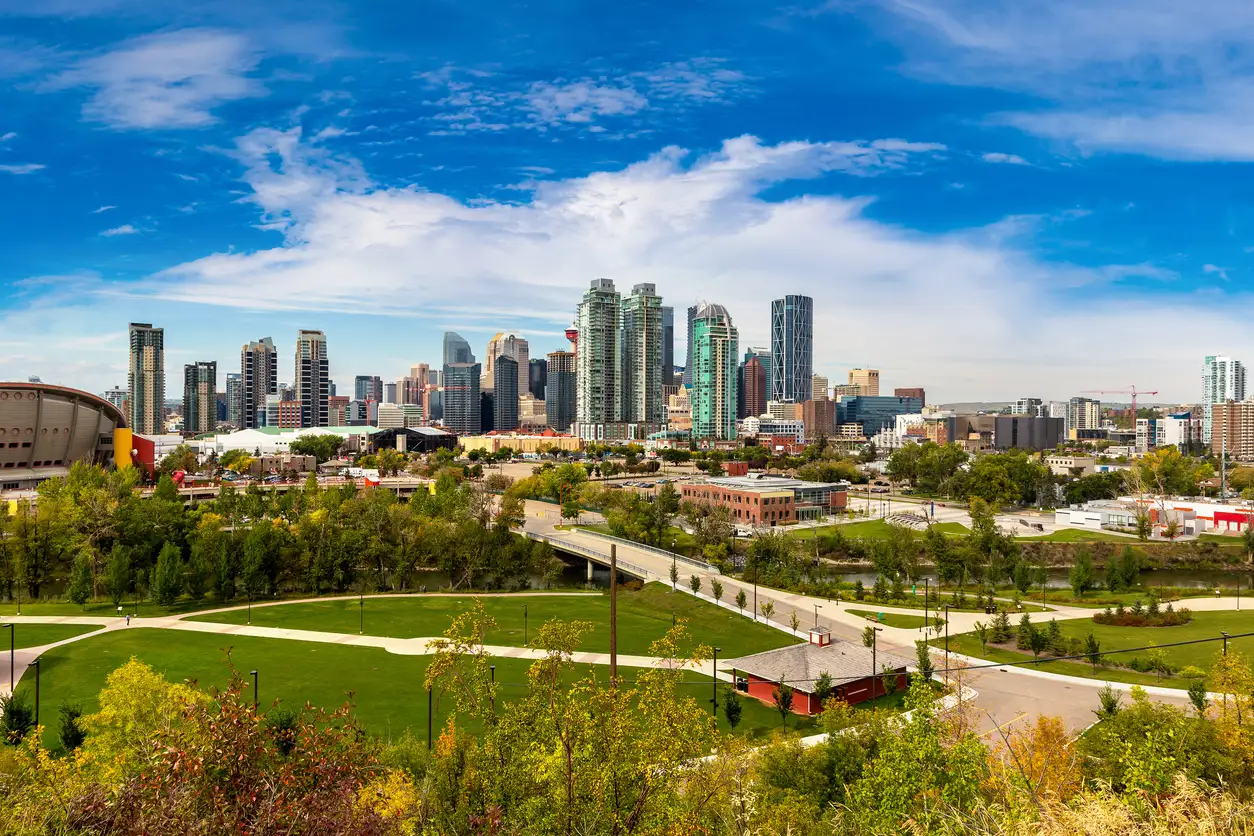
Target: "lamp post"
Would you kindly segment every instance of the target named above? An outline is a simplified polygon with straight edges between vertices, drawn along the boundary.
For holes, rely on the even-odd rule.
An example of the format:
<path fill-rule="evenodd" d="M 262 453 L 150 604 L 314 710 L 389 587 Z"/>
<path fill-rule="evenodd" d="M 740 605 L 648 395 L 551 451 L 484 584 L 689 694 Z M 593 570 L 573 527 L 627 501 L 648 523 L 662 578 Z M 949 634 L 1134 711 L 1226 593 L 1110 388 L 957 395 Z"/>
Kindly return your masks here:
<path fill-rule="evenodd" d="M 361 583 L 359 580 L 359 635 L 364 634 L 364 591 Z"/>
<path fill-rule="evenodd" d="M 491 684 L 490 693 L 490 703 L 493 716 L 495 715 L 495 673 L 496 667 L 493 663 L 490 667 Z"/>
<path fill-rule="evenodd" d="M 35 725 L 39 726 L 40 706 L 40 675 L 41 659 L 38 658 L 30 663 L 30 667 L 34 668 L 35 672 L 35 698 L 34 703 Z"/>
<path fill-rule="evenodd" d="M 0 625 L 0 627 L 6 627 L 10 629 L 10 694 L 15 690 L 15 672 L 15 623 L 7 623 Z"/>
<path fill-rule="evenodd" d="M 721 649 L 718 647 L 713 647 L 713 666 L 712 671 L 713 675 L 712 696 L 712 716 L 717 716 L 717 707 L 718 709 L 717 694 L 718 683 L 717 676 L 717 656 Z"/>
<path fill-rule="evenodd" d="M 930 580 L 925 577 L 924 615 L 923 627 L 926 637 L 926 631 L 929 624 L 928 616 L 929 608 L 929 600 Z"/>
<path fill-rule="evenodd" d="M 1225 631 L 1220 631 L 1223 638 L 1223 654 L 1226 658 L 1227 654 L 1229 634 Z"/>
<path fill-rule="evenodd" d="M 258 679 L 259 673 L 257 669 L 252 669 L 250 673 L 253 680 L 254 702 L 254 712 L 256 712 L 258 705 Z"/>
<path fill-rule="evenodd" d="M 945 662 L 946 670 L 948 673 L 949 665 L 949 626 L 948 622 L 949 618 L 949 606 L 947 603 L 944 608 L 945 614 L 944 618 L 945 640 Z"/>
<path fill-rule="evenodd" d="M 433 709 L 432 690 L 429 685 L 427 689 L 428 698 L 427 748 L 430 753 L 432 746 L 432 717 Z"/>
<path fill-rule="evenodd" d="M 524 644 L 525 646 L 528 642 L 527 638 L 528 634 L 528 630 L 527 626 L 528 622 L 528 611 L 527 604 L 524 604 Z"/>
<path fill-rule="evenodd" d="M 818 611 L 821 607 L 817 603 L 814 604 L 815 614 L 815 620 L 814 625 L 816 629 L 819 627 L 818 615 Z"/>
<path fill-rule="evenodd" d="M 248 604 L 248 615 L 247 620 L 249 625 L 251 625 L 251 589 L 246 586 L 246 593 Z"/>
<path fill-rule="evenodd" d="M 878 633 L 883 629 L 879 627 L 874 627 L 872 646 L 872 666 L 871 697 L 873 701 L 877 697 L 876 692 L 879 681 L 878 676 L 877 655 Z"/>

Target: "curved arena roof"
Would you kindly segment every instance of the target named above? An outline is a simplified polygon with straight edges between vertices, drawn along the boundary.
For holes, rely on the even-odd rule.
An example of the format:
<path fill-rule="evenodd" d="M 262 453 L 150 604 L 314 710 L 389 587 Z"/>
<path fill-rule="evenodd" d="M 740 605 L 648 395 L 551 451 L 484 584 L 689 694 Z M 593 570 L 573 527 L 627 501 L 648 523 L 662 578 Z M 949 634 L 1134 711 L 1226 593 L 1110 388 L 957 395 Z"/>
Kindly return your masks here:
<path fill-rule="evenodd" d="M 127 427 L 125 417 L 113 404 L 93 394 L 69 388 L 38 383 L 0 382 L 0 486 L 35 481 L 64 474 L 75 461 L 110 462 L 113 456 L 114 430 Z"/>

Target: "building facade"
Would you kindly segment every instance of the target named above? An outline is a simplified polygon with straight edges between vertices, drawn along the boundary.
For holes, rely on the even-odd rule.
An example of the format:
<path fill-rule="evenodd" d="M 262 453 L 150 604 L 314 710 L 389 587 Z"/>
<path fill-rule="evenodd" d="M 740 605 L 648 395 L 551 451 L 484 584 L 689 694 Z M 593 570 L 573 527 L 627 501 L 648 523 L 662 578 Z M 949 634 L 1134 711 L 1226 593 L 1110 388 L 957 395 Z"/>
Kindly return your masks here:
<path fill-rule="evenodd" d="M 271 338 L 267 337 L 245 344 L 241 350 L 241 429 L 261 427 L 268 396 L 278 394 L 277 351 Z"/>
<path fill-rule="evenodd" d="M 811 396 L 805 400 L 817 400 L 829 397 L 829 379 L 825 376 L 816 374 L 812 376 Z"/>
<path fill-rule="evenodd" d="M 771 400 L 801 402 L 807 400 L 811 392 L 813 369 L 813 301 L 811 297 L 800 295 L 789 295 L 771 302 Z"/>
<path fill-rule="evenodd" d="M 384 401 L 383 380 L 378 376 L 357 375 L 354 379 L 354 390 L 353 399 L 380 403 Z"/>
<path fill-rule="evenodd" d="M 1209 440 L 1203 441 L 1203 422 L 1201 418 L 1194 418 L 1190 412 L 1182 412 L 1156 418 L 1144 419 L 1136 419 L 1136 452 L 1142 454 L 1161 448 L 1173 446 L 1186 455 L 1195 455 L 1210 447 Z"/>
<path fill-rule="evenodd" d="M 155 328 L 149 323 L 129 323 L 129 355 L 128 396 L 131 429 L 138 434 L 154 435 L 164 433 L 165 374 L 164 369 L 164 328 Z"/>
<path fill-rule="evenodd" d="M 451 363 L 445 365 L 443 370 L 444 386 L 444 425 L 451 431 L 459 435 L 480 433 L 482 424 L 480 409 L 480 390 L 481 368 L 478 363 Z"/>
<path fill-rule="evenodd" d="M 842 397 L 837 406 L 837 425 L 857 424 L 861 425 L 864 437 L 869 438 L 884 430 L 895 426 L 895 416 L 921 412 L 922 404 L 918 399 L 887 396 L 858 395 L 851 397 Z"/>
<path fill-rule="evenodd" d="M 225 420 L 233 427 L 237 429 L 242 428 L 243 424 L 243 377 L 241 373 L 227 373 L 225 384 L 225 391 L 227 412 Z"/>
<path fill-rule="evenodd" d="M 629 422 L 662 423 L 664 406 L 662 397 L 663 375 L 663 315 L 661 301 L 654 284 L 642 283 L 634 286 L 630 294 L 622 300 L 621 324 L 622 392 L 622 420 Z"/>
<path fill-rule="evenodd" d="M 741 417 L 760 416 L 766 412 L 768 397 L 768 387 L 766 370 L 759 356 L 751 356 L 741 365 L 741 388 L 739 402 L 743 405 Z"/>
<path fill-rule="evenodd" d="M 855 368 L 848 371 L 848 385 L 859 386 L 859 395 L 878 397 L 880 388 L 880 372 L 876 369 Z"/>
<path fill-rule="evenodd" d="M 738 348 L 738 333 L 727 310 L 721 305 L 707 304 L 698 313 L 694 321 L 693 383 L 691 396 L 692 408 L 692 434 L 695 439 L 709 438 L 727 440 L 737 438 L 736 408 L 737 404 Z"/>
<path fill-rule="evenodd" d="M 836 402 L 826 398 L 806 401 L 803 405 L 803 414 L 802 421 L 806 431 L 806 438 L 812 441 L 821 437 L 831 437 L 835 435 L 838 422 L 838 411 Z"/>
<path fill-rule="evenodd" d="M 661 307 L 662 315 L 662 365 L 664 385 L 672 385 L 675 367 L 674 346 L 674 309 L 671 305 Z"/>
<path fill-rule="evenodd" d="M 536 400 L 543 402 L 545 398 L 545 389 L 547 381 L 547 360 L 543 358 L 535 358 L 530 360 L 527 369 L 528 376 L 527 389 Z"/>
<path fill-rule="evenodd" d="M 595 424 L 621 422 L 623 413 L 622 388 L 622 367 L 620 347 L 621 299 L 611 279 L 600 278 L 592 281 L 578 308 L 576 361 L 577 367 L 577 422 L 583 424 Z"/>
<path fill-rule="evenodd" d="M 1202 430 L 1204 438 L 1210 439 L 1212 434 L 1212 405 L 1229 401 L 1244 401 L 1246 397 L 1246 370 L 1242 362 L 1226 356 L 1205 356 L 1203 369 L 1202 418 L 1203 423 Z"/>
<path fill-rule="evenodd" d="M 493 388 L 495 397 L 493 426 L 496 431 L 515 431 L 519 425 L 519 363 L 511 357 L 502 355 L 497 358 L 494 370 Z"/>
<path fill-rule="evenodd" d="M 686 483 L 681 486 L 681 495 L 684 500 L 728 509 L 734 523 L 756 526 L 772 526 L 791 523 L 801 520 L 820 519 L 847 506 L 849 485 L 845 483 L 823 483 L 755 474 L 746 476 L 713 478 L 701 482 Z"/>
<path fill-rule="evenodd" d="M 443 365 L 460 364 L 474 364 L 475 358 L 469 343 L 455 332 L 445 332 L 443 338 Z"/>
<path fill-rule="evenodd" d="M 1224 456 L 1227 460 L 1244 461 L 1254 460 L 1254 401 L 1229 401 L 1213 404 L 1210 445 L 1211 453 L 1216 457 Z"/>
<path fill-rule="evenodd" d="M 298 333 L 295 357 L 295 387 L 294 400 L 301 404 L 301 427 L 329 427 L 328 399 L 331 395 L 326 337 L 322 331 L 301 329 Z"/>
<path fill-rule="evenodd" d="M 909 387 L 907 388 L 895 388 L 893 393 L 895 397 L 917 398 L 926 408 L 926 400 L 925 389 L 921 387 Z"/>
<path fill-rule="evenodd" d="M 1072 397 L 1068 403 L 1067 412 L 1066 430 L 1069 437 L 1074 431 L 1085 430 L 1094 430 L 1100 428 L 1101 422 L 1101 406 L 1100 401 L 1084 397 Z"/>
<path fill-rule="evenodd" d="M 694 340 L 694 324 L 696 315 L 703 303 L 698 303 L 686 308 L 686 322 L 687 330 L 686 355 L 681 384 L 686 387 L 691 387 L 692 383 Z"/>
<path fill-rule="evenodd" d="M 193 435 L 213 431 L 216 427 L 216 395 L 217 363 L 212 361 L 202 361 L 184 366 L 183 409 L 183 433 Z"/>
<path fill-rule="evenodd" d="M 1039 417 L 1047 414 L 1047 408 L 1042 399 L 1029 397 L 1020 397 L 1012 407 L 1012 414 L 1025 415 Z"/>
<path fill-rule="evenodd" d="M 547 375 L 545 399 L 545 409 L 548 426 L 560 433 L 567 432 L 576 418 L 577 400 L 577 372 L 574 352 L 556 351 L 547 355 Z"/>

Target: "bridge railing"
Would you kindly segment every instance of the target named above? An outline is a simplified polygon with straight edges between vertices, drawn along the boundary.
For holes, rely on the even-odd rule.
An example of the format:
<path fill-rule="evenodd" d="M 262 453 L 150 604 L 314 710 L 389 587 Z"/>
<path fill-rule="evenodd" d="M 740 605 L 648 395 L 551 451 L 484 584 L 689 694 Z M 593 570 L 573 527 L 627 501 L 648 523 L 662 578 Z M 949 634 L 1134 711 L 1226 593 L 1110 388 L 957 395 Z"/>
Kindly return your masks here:
<path fill-rule="evenodd" d="M 577 530 L 583 534 L 597 537 L 656 554 L 662 557 L 695 567 L 714 574 L 721 574 L 720 570 L 711 564 L 678 554 L 668 550 L 647 545 L 601 532 L 583 528 Z"/>
<path fill-rule="evenodd" d="M 544 542 L 568 552 L 575 553 L 608 565 L 609 555 L 563 540 L 554 541 L 552 537 L 531 532 L 523 532 L 527 538 L 535 541 Z M 622 560 L 615 560 L 619 569 L 639 577 L 643 580 L 650 579 L 651 573 L 646 569 L 636 564 Z"/>

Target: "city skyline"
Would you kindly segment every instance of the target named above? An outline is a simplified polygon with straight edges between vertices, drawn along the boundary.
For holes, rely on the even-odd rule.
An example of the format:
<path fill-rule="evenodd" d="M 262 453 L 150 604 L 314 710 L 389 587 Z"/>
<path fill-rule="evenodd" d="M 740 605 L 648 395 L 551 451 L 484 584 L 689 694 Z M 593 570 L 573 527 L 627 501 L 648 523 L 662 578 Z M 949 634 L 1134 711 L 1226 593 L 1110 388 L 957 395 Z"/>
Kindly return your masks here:
<path fill-rule="evenodd" d="M 539 16 L 504 6 L 446 8 L 418 33 L 400 3 L 337 6 L 279 1 L 239 15 L 218 4 L 190 16 L 183 4 L 64 2 L 35 9 L 0 5 L 7 35 L 0 126 L 1 237 L 7 257 L 0 279 L 0 379 L 41 378 L 94 391 L 120 382 L 128 367 L 121 330 L 127 321 L 160 321 L 169 332 L 168 370 L 211 357 L 223 367 L 244 336 L 318 328 L 334 336 L 331 376 L 343 382 L 362 372 L 393 379 L 415 362 L 436 362 L 442 332 L 455 329 L 477 347 L 504 327 L 531 340 L 535 357 L 560 348 L 573 297 L 593 277 L 613 277 L 623 289 L 651 282 L 680 316 L 696 300 L 716 300 L 735 316 L 744 345 L 769 345 L 769 300 L 785 293 L 814 298 L 814 372 L 839 381 L 850 366 L 873 365 L 891 382 L 926 385 L 938 402 L 1015 397 L 1026 379 L 1046 398 L 1136 382 L 1181 402 L 1198 389 L 1195 356 L 1254 356 L 1254 339 L 1243 326 L 1254 241 L 1244 197 L 1251 149 L 1236 100 L 1248 70 L 1230 57 L 1246 43 L 1253 13 L 1235 3 L 1204 17 L 1158 0 L 1145 15 L 1124 15 L 1118 0 L 1020 9 L 1004 1 L 932 0 L 785 7 L 734 3 L 705 38 L 683 8 L 593 10 L 567 6 Z"/>

